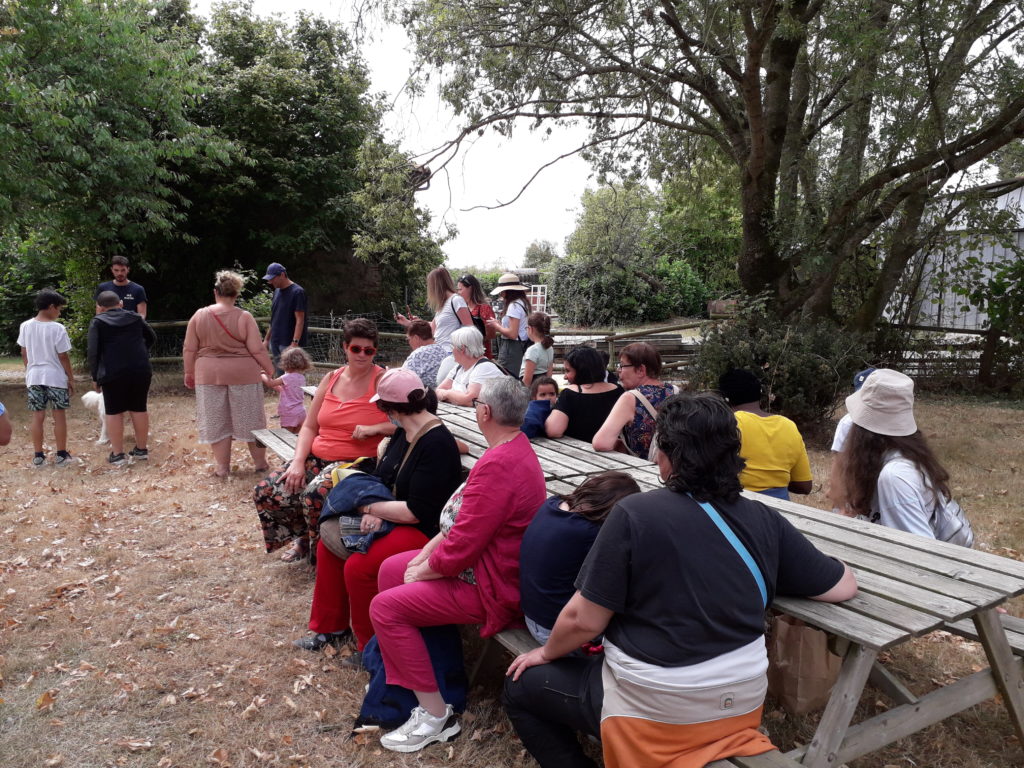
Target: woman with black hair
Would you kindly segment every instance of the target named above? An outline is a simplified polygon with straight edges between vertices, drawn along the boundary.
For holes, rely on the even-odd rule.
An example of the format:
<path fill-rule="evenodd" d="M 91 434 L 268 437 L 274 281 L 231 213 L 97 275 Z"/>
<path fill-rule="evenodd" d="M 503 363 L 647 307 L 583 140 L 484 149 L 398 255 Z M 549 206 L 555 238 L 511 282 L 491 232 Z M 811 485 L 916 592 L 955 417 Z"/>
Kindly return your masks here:
<path fill-rule="evenodd" d="M 487 327 L 487 321 L 495 318 L 495 314 L 486 297 L 479 279 L 470 274 L 465 274 L 457 280 L 457 292 L 467 303 L 474 327 L 484 336 L 485 356 L 489 359 L 493 359 L 491 341 L 495 335 L 495 331 Z"/>
<path fill-rule="evenodd" d="M 763 633 L 765 609 L 778 593 L 838 603 L 856 595 L 855 577 L 842 563 L 822 554 L 776 511 L 739 495 L 740 443 L 733 414 L 720 396 L 707 394 L 673 396 L 664 402 L 657 416 L 658 466 L 665 488 L 620 499 L 602 527 L 576 581 L 577 591 L 560 613 L 546 645 L 520 656 L 510 665 L 502 701 L 518 734 L 542 768 L 572 768 L 595 765 L 582 751 L 574 729 L 601 736 L 606 768 L 698 768 L 724 757 L 761 754 L 774 748 L 759 729 L 766 687 L 767 657 Z M 580 645 L 603 632 L 605 657 L 566 657 Z"/>
<path fill-rule="evenodd" d="M 591 347 L 579 346 L 567 352 L 564 363 L 565 376 L 568 383 L 560 395 L 545 423 L 545 434 L 552 439 L 565 435 L 590 443 L 623 393 L 621 387 L 604 381 L 605 367 L 599 353 Z"/>
<path fill-rule="evenodd" d="M 383 415 L 393 418 L 399 425 L 373 474 L 394 492 L 395 501 L 377 501 L 360 508 L 360 529 L 363 534 L 378 531 L 386 520 L 394 525 L 386 534 L 373 539 L 366 552 L 347 553 L 341 545 L 339 528 L 327 523 L 322 526 L 316 561 L 316 579 L 309 625 L 311 634 L 295 641 L 293 645 L 308 650 L 318 650 L 328 644 L 337 646 L 355 636 L 356 653 L 348 658 L 350 664 L 358 664 L 363 649 L 374 633 L 369 614 L 370 602 L 378 592 L 377 577 L 381 563 L 392 555 L 421 548 L 438 532 L 441 509 L 461 479 L 461 462 L 454 438 L 436 416 L 437 400 L 432 390 L 424 386 L 415 372 L 403 367 L 384 372 L 371 399 Z"/>

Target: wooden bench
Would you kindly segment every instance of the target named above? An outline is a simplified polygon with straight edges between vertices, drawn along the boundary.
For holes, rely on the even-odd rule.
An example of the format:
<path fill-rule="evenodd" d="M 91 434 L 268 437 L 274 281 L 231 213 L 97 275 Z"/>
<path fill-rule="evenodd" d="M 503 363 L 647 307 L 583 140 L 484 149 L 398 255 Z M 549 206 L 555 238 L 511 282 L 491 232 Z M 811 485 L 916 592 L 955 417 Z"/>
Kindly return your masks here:
<path fill-rule="evenodd" d="M 776 750 L 758 755 L 743 757 L 733 757 L 707 764 L 704 768 L 802 768 L 801 763 Z"/>
<path fill-rule="evenodd" d="M 281 428 L 253 430 L 252 434 L 256 441 L 267 448 L 286 462 L 290 461 L 294 457 L 297 434 Z M 471 469 L 476 460 L 467 453 L 460 456 L 463 468 L 467 471 Z"/>

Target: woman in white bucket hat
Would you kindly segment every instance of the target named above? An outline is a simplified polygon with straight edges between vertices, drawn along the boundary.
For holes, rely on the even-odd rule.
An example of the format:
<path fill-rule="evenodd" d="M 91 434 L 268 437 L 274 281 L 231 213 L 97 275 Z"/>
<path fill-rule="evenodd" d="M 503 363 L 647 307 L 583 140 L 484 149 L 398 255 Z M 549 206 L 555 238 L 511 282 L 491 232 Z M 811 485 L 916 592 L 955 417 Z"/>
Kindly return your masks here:
<path fill-rule="evenodd" d="M 914 394 L 913 380 L 900 372 L 889 369 L 877 369 L 864 381 L 863 386 L 845 400 L 853 424 L 844 447 L 843 483 L 848 495 L 848 507 L 855 513 L 866 516 L 873 522 L 935 539 L 931 520 L 937 508 L 950 498 L 949 474 L 935 456 L 917 425 L 913 414 Z"/>

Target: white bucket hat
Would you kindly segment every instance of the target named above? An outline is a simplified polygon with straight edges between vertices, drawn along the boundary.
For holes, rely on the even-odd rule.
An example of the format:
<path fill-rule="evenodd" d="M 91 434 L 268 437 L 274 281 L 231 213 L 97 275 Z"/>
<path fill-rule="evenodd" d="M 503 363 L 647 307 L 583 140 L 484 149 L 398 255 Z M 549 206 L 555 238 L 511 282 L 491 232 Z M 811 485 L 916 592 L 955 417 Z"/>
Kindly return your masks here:
<path fill-rule="evenodd" d="M 491 295 L 497 295 L 504 291 L 510 290 L 525 291 L 529 291 L 529 287 L 521 284 L 519 275 L 510 272 L 502 275 L 499 279 L 496 288 L 491 291 Z"/>
<path fill-rule="evenodd" d="M 846 406 L 853 423 L 873 433 L 890 436 L 910 436 L 918 430 L 913 414 L 914 384 L 911 378 L 895 370 L 882 368 L 875 370 L 866 379 L 860 389 L 846 398 Z"/>

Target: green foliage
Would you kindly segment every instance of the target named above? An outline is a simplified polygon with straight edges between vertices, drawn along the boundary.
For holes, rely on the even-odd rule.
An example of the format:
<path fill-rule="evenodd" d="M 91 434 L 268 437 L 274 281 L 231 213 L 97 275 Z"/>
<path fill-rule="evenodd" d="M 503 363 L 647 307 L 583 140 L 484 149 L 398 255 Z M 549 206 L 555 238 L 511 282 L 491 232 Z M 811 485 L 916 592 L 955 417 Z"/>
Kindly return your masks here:
<path fill-rule="evenodd" d="M 720 0 L 651 3 L 644 0 L 538 3 L 531 0 L 465 0 L 456 4 L 425 0 L 404 0 L 387 4 L 406 25 L 417 46 L 419 70 L 440 78 L 440 91 L 461 119 L 452 146 L 483 130 L 511 133 L 518 124 L 543 132 L 570 125 L 590 131 L 578 148 L 602 178 L 657 179 L 666 184 L 695 157 L 719 156 L 734 192 L 724 201 L 741 215 L 720 219 L 683 206 L 680 226 L 708 239 L 691 263 L 715 292 L 731 287 L 731 275 L 715 258 L 736 255 L 739 282 L 750 297 L 768 291 L 780 316 L 834 316 L 842 310 L 850 327 L 869 328 L 880 318 L 908 262 L 932 234 L 932 212 L 948 191 L 947 184 L 1024 132 L 1024 64 L 1015 53 L 1024 50 L 1024 8 L 1018 0 L 996 0 L 984 4 L 931 0 L 908 3 L 725 3 Z M 874 250 L 880 268 L 867 290 L 843 268 L 864 255 L 864 246 Z M 734 222 L 742 229 L 742 247 L 736 248 Z M 837 307 L 832 294 L 838 288 L 848 291 Z"/>
<path fill-rule="evenodd" d="M 202 90 L 195 50 L 158 35 L 148 14 L 150 6 L 141 0 L 118 0 L 102 4 L 78 0 L 23 0 L 0 7 L 0 26 L 7 30 L 0 40 L 0 145 L 0 227 L 18 227 L 25 238 L 35 230 L 74 249 L 93 251 L 99 243 L 171 231 L 180 219 L 182 201 L 173 186 L 181 180 L 177 165 L 197 156 L 225 158 L 226 144 L 191 120 L 187 110 Z"/>
<path fill-rule="evenodd" d="M 691 372 L 691 382 L 700 389 L 715 389 L 720 375 L 732 368 L 745 368 L 759 376 L 769 397 L 768 409 L 782 414 L 805 426 L 823 421 L 833 413 L 838 396 L 846 391 L 852 374 L 865 367 L 868 356 L 865 338 L 848 333 L 831 321 L 806 318 L 787 325 L 765 310 L 763 301 L 745 305 L 734 320 L 706 324 L 703 330 L 701 346 Z"/>
<path fill-rule="evenodd" d="M 554 262 L 558 257 L 557 248 L 554 243 L 546 240 L 534 240 L 527 248 L 524 254 L 523 261 L 523 267 L 529 269 L 545 270 L 551 268 Z"/>
<path fill-rule="evenodd" d="M 576 228 L 567 240 L 566 257 L 555 262 L 551 282 L 553 307 L 566 322 L 583 326 L 645 323 L 662 321 L 674 315 L 697 315 L 703 312 L 708 293 L 705 283 L 687 261 L 685 254 L 675 250 L 658 229 L 656 215 L 660 202 L 659 196 L 641 186 L 612 185 L 584 192 L 581 211 Z"/>
<path fill-rule="evenodd" d="M 354 240 L 356 257 L 368 263 L 377 264 L 383 272 L 384 284 L 391 298 L 404 303 L 406 286 L 415 286 L 424 293 L 413 298 L 418 303 L 425 298 L 425 275 L 444 261 L 440 244 L 455 235 L 451 226 L 440 241 L 429 234 L 430 214 L 415 204 L 409 173 L 413 166 L 407 156 L 377 136 L 370 136 L 360 149 L 357 176 L 361 186 L 353 195 L 353 202 L 359 214 Z"/>

